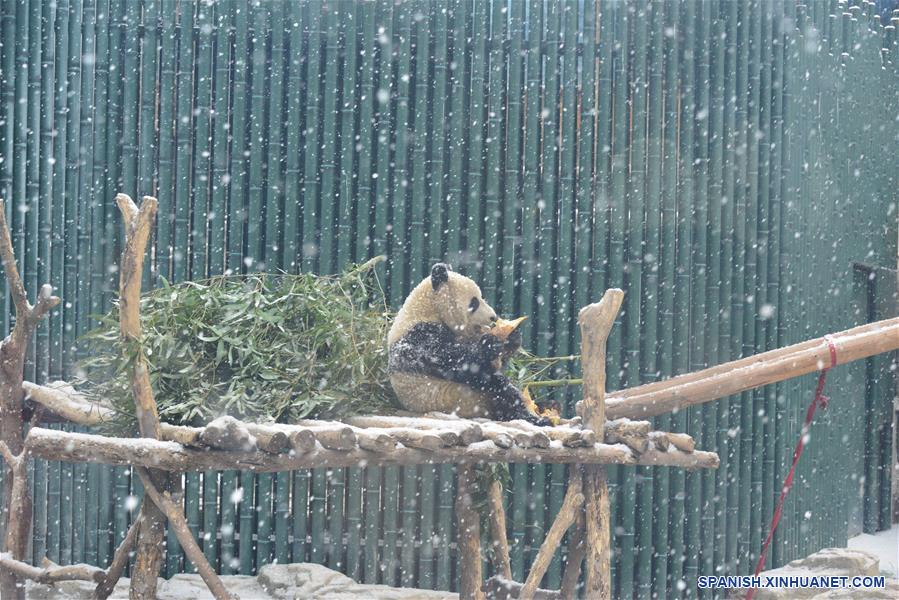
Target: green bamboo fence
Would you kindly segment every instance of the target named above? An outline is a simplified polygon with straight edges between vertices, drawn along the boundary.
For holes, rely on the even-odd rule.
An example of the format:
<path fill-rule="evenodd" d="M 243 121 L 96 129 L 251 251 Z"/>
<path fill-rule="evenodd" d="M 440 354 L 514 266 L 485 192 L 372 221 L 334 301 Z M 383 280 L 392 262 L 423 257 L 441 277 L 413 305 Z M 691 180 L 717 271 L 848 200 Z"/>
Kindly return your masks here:
<path fill-rule="evenodd" d="M 160 208 L 145 285 L 251 270 L 332 271 L 382 252 L 390 257 L 382 278 L 393 307 L 438 259 L 479 280 L 486 296 L 504 315 L 530 315 L 524 344 L 542 356 L 578 352 L 576 312 L 610 286 L 623 286 L 627 300 L 609 343 L 609 387 L 636 385 L 894 315 L 897 206 L 896 137 L 899 14 L 883 19 L 869 1 L 612 2 L 322 1 L 61 0 L 52 3 L 0 1 L 0 183 L 23 276 L 30 292 L 51 280 L 65 302 L 38 331 L 25 374 L 39 381 L 70 377 L 79 354 L 78 339 L 115 298 L 122 222 L 112 201 L 115 191 L 158 196 Z M 185 510 L 205 554 L 220 572 L 252 574 L 269 562 L 320 562 L 369 583 L 453 589 L 457 581 L 452 467 L 358 468 L 268 474 L 205 472 L 184 477 Z M 611 468 L 615 597 L 697 597 L 697 575 L 750 572 L 770 517 L 815 377 L 808 376 L 655 419 L 657 428 L 686 431 L 723 460 L 716 473 L 644 468 Z M 889 416 L 896 357 L 889 355 L 838 368 L 828 379 L 832 405 L 818 420 L 769 558 L 770 567 L 889 525 Z M 130 524 L 143 490 L 128 470 L 37 461 L 31 473 L 35 507 L 33 559 L 106 564 Z M 513 576 L 522 580 L 563 498 L 567 469 L 549 465 L 515 465 L 506 498 Z M 192 570 L 173 535 L 167 536 L 165 575 Z M 558 587 L 564 560 L 560 551 L 541 584 Z M 577 389 L 552 395 L 570 415 Z M 13 325 L 7 289 L 3 328 Z"/>

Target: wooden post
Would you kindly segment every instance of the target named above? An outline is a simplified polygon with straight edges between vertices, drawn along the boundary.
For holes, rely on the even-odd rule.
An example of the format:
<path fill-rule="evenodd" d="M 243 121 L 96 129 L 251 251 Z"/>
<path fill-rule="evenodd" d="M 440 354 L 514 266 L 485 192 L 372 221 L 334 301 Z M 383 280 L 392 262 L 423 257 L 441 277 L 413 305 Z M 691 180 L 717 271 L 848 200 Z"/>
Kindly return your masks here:
<path fill-rule="evenodd" d="M 29 303 L 23 283 L 17 269 L 10 232 L 5 214 L 5 203 L 0 199 L 0 254 L 15 310 L 16 319 L 12 332 L 0 344 L 0 440 L 11 455 L 18 457 L 18 461 L 6 461 L 4 468 L 5 490 L 0 518 L 0 549 L 9 553 L 14 560 L 23 560 L 27 552 L 31 521 L 32 503 L 27 482 L 23 481 L 27 472 L 22 455 L 24 435 L 23 406 L 24 393 L 22 389 L 25 356 L 29 342 L 39 322 L 59 303 L 60 299 L 52 294 L 52 286 L 43 285 L 33 306 Z M 14 571 L 0 566 L 0 598 L 24 598 L 24 583 Z"/>
<path fill-rule="evenodd" d="M 506 525 L 506 516 L 503 503 L 502 493 L 502 484 L 497 480 L 491 483 L 488 493 L 492 542 L 493 546 L 492 551 L 494 558 L 494 569 L 505 578 L 511 580 L 511 575 L 510 557 Z"/>
<path fill-rule="evenodd" d="M 470 465 L 460 465 L 457 470 L 457 486 L 456 509 L 457 524 L 460 579 L 459 595 L 461 600 L 483 600 L 484 596 L 481 589 L 482 579 L 480 537 L 480 517 L 473 505 L 472 493 L 475 485 L 475 478 L 474 467 Z"/>
<path fill-rule="evenodd" d="M 143 506 L 130 527 L 125 537 L 117 549 L 103 581 L 98 584 L 94 591 L 92 600 L 106 600 L 111 594 L 122 575 L 129 561 L 129 556 L 135 540 L 140 530 L 140 525 L 143 519 Z"/>
<path fill-rule="evenodd" d="M 578 314 L 582 340 L 582 365 L 584 385 L 583 415 L 584 427 L 594 431 L 599 441 L 603 440 L 605 425 L 606 342 L 623 299 L 624 293 L 618 289 L 606 290 L 601 302 L 584 307 Z M 586 582 L 585 597 L 601 600 L 611 599 L 610 576 L 610 509 L 605 467 L 601 465 L 583 466 L 583 491 L 586 501 L 586 561 L 585 566 Z"/>
<path fill-rule="evenodd" d="M 156 487 L 148 470 L 139 466 L 136 471 L 144 485 L 145 491 L 154 504 L 164 512 L 170 523 L 186 555 L 194 565 L 213 596 L 217 600 L 232 600 L 237 599 L 226 588 L 207 560 L 189 528 L 181 507 Z"/>
<path fill-rule="evenodd" d="M 585 513 L 582 505 L 578 511 L 577 519 L 569 539 L 567 559 L 560 589 L 560 597 L 565 598 L 573 598 L 577 597 L 576 590 L 580 573 L 586 550 L 585 539 Z M 571 469 L 577 471 L 580 478 L 580 472 L 576 466 Z"/>
<path fill-rule="evenodd" d="M 585 498 L 581 492 L 581 478 L 572 478 L 557 517 L 553 522 L 536 557 L 533 562 L 528 576 L 519 594 L 520 600 L 533 600 L 539 584 L 549 566 L 554 554 L 567 530 L 577 520 Z"/>
<path fill-rule="evenodd" d="M 116 201 L 125 223 L 125 242 L 121 257 L 119 289 L 119 312 L 121 336 L 126 343 L 136 347 L 137 353 L 131 367 L 131 387 L 135 402 L 138 425 L 142 437 L 160 439 L 160 427 L 156 405 L 152 392 L 146 359 L 139 347 L 141 330 L 139 310 L 143 264 L 147 245 L 158 206 L 157 199 L 145 196 L 139 209 L 126 194 L 117 194 Z M 158 576 L 162 561 L 162 553 L 165 530 L 165 515 L 153 501 L 145 501 L 142 508 L 142 519 L 137 536 L 135 565 L 132 572 L 130 594 L 132 600 L 155 597 Z M 164 472 L 154 471 L 151 476 L 155 484 L 164 489 L 168 476 Z"/>

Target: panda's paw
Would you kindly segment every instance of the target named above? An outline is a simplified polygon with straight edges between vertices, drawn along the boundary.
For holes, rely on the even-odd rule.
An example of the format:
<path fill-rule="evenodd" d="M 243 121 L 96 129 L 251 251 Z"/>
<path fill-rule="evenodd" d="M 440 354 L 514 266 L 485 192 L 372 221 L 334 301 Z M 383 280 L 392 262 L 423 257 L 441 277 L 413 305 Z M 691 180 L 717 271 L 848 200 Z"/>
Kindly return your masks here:
<path fill-rule="evenodd" d="M 520 331 L 516 330 L 509 335 L 504 344 L 503 351 L 504 356 L 511 357 L 521 349 L 522 345 L 522 337 Z"/>
<path fill-rule="evenodd" d="M 552 426 L 552 422 L 549 419 L 535 415 L 531 415 L 527 420 L 533 424 L 540 427 L 547 427 Z"/>
<path fill-rule="evenodd" d="M 504 343 L 494 335 L 490 333 L 484 333 L 479 341 L 479 346 L 480 352 L 485 363 L 489 363 L 493 361 L 503 353 L 504 347 Z"/>

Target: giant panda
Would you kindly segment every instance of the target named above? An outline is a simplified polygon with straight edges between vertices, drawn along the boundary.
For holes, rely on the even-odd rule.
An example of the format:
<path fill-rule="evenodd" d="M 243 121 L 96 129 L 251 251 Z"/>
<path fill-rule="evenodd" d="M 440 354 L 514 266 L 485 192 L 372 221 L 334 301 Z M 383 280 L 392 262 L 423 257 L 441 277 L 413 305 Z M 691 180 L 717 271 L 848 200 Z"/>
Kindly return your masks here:
<path fill-rule="evenodd" d="M 429 276 L 416 286 L 405 300 L 388 333 L 388 371 L 391 384 L 402 406 L 413 412 L 451 412 L 463 417 L 486 417 L 503 421 L 522 419 L 541 426 L 550 425 L 550 421 L 528 410 L 521 393 L 502 372 L 505 360 L 521 346 L 520 335 L 513 333 L 505 341 L 488 331 L 497 320 L 496 312 L 484 300 L 480 289 L 474 281 L 453 271 L 449 265 L 437 262 L 432 268 Z"/>

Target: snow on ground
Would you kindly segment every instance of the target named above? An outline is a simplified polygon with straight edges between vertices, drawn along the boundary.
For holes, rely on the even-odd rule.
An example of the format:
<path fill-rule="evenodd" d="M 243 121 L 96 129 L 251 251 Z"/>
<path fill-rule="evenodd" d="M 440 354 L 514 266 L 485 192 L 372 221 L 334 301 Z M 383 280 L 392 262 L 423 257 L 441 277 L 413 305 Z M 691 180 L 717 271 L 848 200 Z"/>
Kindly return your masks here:
<path fill-rule="evenodd" d="M 265 565 L 256 576 L 224 576 L 222 580 L 226 588 L 244 600 L 354 600 L 358 599 L 375 600 L 458 600 L 458 594 L 448 592 L 359 584 L 342 574 L 320 565 L 308 563 L 283 565 Z M 159 580 L 157 600 L 214 600 L 198 574 L 179 574 L 168 580 Z M 93 584 L 79 581 L 65 581 L 52 586 L 29 583 L 26 594 L 27 600 L 81 600 L 92 597 Z M 129 580 L 124 577 L 116 587 L 109 600 L 127 600 Z"/>
<path fill-rule="evenodd" d="M 256 577 L 231 575 L 221 578 L 226 588 L 244 600 L 354 600 L 358 598 L 369 600 L 459 600 L 459 594 L 404 588 L 394 588 L 384 585 L 368 585 L 357 583 L 345 575 L 322 566 L 310 563 L 298 563 L 286 565 L 265 565 Z M 160 579 L 156 600 L 212 600 L 212 595 L 198 575 L 176 575 L 170 579 Z M 36 584 L 29 581 L 25 596 L 29 600 L 82 600 L 90 597 L 95 585 L 85 581 L 63 581 L 54 586 Z M 122 578 L 111 595 L 109 600 L 128 600 L 128 579 Z"/>
<path fill-rule="evenodd" d="M 848 542 L 848 548 L 864 550 L 879 557 L 881 574 L 899 577 L 899 523 L 890 529 L 873 534 L 862 534 L 852 538 Z"/>

